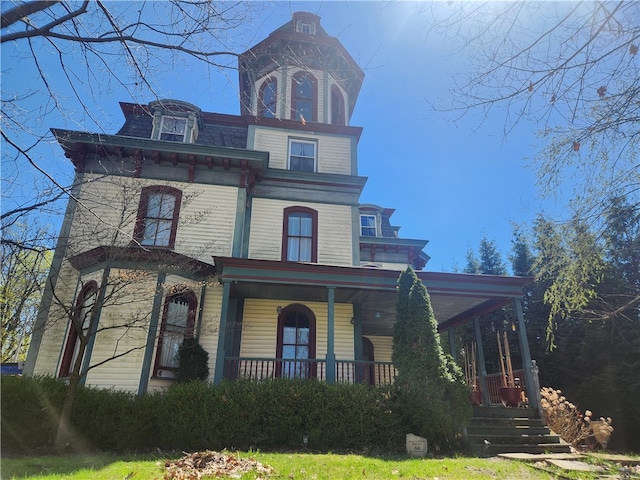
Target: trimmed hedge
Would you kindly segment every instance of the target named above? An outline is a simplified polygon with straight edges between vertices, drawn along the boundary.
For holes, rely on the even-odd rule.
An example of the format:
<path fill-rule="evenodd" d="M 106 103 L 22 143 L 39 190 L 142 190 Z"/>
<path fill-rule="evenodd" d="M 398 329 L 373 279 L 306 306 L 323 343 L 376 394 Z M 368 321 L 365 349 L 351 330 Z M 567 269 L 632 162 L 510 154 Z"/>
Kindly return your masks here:
<path fill-rule="evenodd" d="M 390 452 L 404 449 L 404 436 L 408 431 L 397 413 L 396 397 L 391 389 L 377 388 L 364 385 L 327 384 L 321 382 L 278 379 L 264 382 L 230 381 L 215 385 L 198 381 L 173 385 L 164 392 L 139 396 L 126 392 L 89 388 L 79 388 L 71 420 L 76 434 L 86 449 L 125 452 L 163 450 L 241 449 L 300 450 L 304 448 L 303 437 L 308 436 L 308 448 L 313 451 L 346 450 Z M 47 451 L 55 438 L 56 420 L 64 398 L 66 384 L 53 378 L 3 377 L 1 385 L 2 405 L 2 449 L 17 452 Z"/>

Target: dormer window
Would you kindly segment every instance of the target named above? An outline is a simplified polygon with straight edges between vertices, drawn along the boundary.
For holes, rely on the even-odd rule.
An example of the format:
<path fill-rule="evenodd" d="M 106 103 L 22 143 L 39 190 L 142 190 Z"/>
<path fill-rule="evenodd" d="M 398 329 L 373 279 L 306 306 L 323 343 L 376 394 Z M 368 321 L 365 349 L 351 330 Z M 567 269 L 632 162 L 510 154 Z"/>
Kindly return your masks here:
<path fill-rule="evenodd" d="M 360 227 L 361 232 L 360 235 L 363 236 L 376 237 L 377 233 L 376 216 L 374 215 L 360 215 Z"/>
<path fill-rule="evenodd" d="M 185 143 L 187 119 L 183 118 L 166 116 L 162 116 L 160 131 L 160 140 Z"/>
<path fill-rule="evenodd" d="M 153 113 L 153 127 L 151 139 L 156 140 L 167 141 L 179 143 L 194 143 L 198 136 L 201 112 L 199 108 L 186 102 L 175 100 L 160 100 L 149 103 L 149 107 Z"/>

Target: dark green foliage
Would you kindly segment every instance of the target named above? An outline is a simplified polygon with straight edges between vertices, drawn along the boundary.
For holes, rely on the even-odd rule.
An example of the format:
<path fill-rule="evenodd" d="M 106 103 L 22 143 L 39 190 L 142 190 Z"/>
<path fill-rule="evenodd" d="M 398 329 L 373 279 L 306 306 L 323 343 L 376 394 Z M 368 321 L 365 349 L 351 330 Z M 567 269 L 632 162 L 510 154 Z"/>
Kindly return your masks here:
<path fill-rule="evenodd" d="M 178 368 L 175 375 L 176 380 L 179 384 L 196 380 L 206 380 L 209 375 L 209 370 L 208 366 L 209 354 L 198 342 L 196 338 L 186 338 L 180 346 L 177 353 L 178 363 Z"/>
<path fill-rule="evenodd" d="M 2 376 L 1 381 L 1 428 L 2 448 L 23 452 L 37 452 L 52 444 L 55 437 L 57 426 L 57 413 L 61 409 L 66 390 L 65 384 L 49 377 L 36 378 L 12 376 Z"/>
<path fill-rule="evenodd" d="M 468 388 L 464 382 L 460 370 L 449 357 L 444 355 L 437 330 L 437 324 L 426 289 L 413 270 L 409 268 L 400 275 L 398 283 L 397 318 L 394 330 L 392 360 L 398 371 L 395 385 L 398 397 L 398 406 L 407 427 L 412 433 L 428 438 L 431 443 L 441 448 L 450 448 L 456 441 L 458 435 L 469 420 L 471 413 Z"/>
<path fill-rule="evenodd" d="M 389 453 L 403 449 L 405 428 L 398 412 L 397 400 L 391 389 L 377 388 L 366 385 L 327 384 L 315 381 L 275 380 L 262 382 L 226 381 L 217 386 L 203 382 L 176 383 L 165 392 L 139 396 L 123 392 L 80 387 L 72 416 L 72 424 L 77 444 L 90 449 L 123 452 L 162 450 L 241 449 L 304 449 L 303 436 L 308 436 L 308 449 L 314 451 L 354 450 Z M 66 386 L 63 382 L 49 378 L 2 377 L 2 447 L 4 451 L 19 452 L 49 451 L 55 436 L 56 422 L 63 400 Z"/>

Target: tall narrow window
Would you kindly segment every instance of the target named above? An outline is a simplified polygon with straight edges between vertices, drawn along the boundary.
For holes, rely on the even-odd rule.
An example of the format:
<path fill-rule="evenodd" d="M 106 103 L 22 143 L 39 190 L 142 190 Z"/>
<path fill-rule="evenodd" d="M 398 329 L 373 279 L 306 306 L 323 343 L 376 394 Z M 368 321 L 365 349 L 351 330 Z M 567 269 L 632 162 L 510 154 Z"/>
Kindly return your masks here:
<path fill-rule="evenodd" d="M 284 210 L 283 241 L 283 246 L 282 259 L 289 261 L 308 262 L 317 263 L 317 211 L 303 207 L 290 207 Z"/>
<path fill-rule="evenodd" d="M 270 78 L 263 83 L 260 89 L 258 111 L 259 116 L 270 118 L 276 118 L 277 96 L 277 80 L 274 78 Z"/>
<path fill-rule="evenodd" d="M 287 378 L 311 378 L 316 376 L 316 364 L 308 360 L 315 359 L 315 316 L 310 309 L 302 305 L 293 304 L 283 309 L 278 318 L 277 355 L 282 361 L 279 365 L 277 371 L 280 376 Z"/>
<path fill-rule="evenodd" d="M 331 88 L 331 123 L 337 125 L 345 125 L 345 104 L 343 96 L 339 88 L 334 84 Z"/>
<path fill-rule="evenodd" d="M 170 247 L 174 246 L 182 194 L 180 190 L 166 186 L 146 187 L 142 190 L 134 234 L 134 238 L 143 246 Z"/>
<path fill-rule="evenodd" d="M 361 236 L 370 236 L 374 237 L 377 236 L 376 217 L 375 215 L 360 215 Z"/>
<path fill-rule="evenodd" d="M 82 331 L 82 335 L 86 338 L 89 332 L 91 318 L 97 295 L 98 287 L 96 281 L 90 281 L 83 287 L 78 296 L 72 318 L 70 323 L 59 372 L 59 377 L 68 377 L 72 371 L 80 353 L 81 343 L 79 331 Z"/>
<path fill-rule="evenodd" d="M 290 140 L 289 147 L 289 169 L 295 171 L 316 172 L 316 143 L 314 142 L 297 140 Z"/>
<path fill-rule="evenodd" d="M 195 321 L 195 317 L 197 306 L 197 300 L 195 295 L 192 291 L 188 291 L 166 296 L 157 349 L 154 372 L 155 376 L 167 377 L 172 378 L 178 366 L 176 356 L 179 347 L 185 339 L 193 336 Z"/>
<path fill-rule="evenodd" d="M 305 72 L 301 72 L 293 75 L 292 88 L 292 110 L 291 119 L 316 122 L 316 103 L 317 91 L 316 81 L 313 76 Z"/>

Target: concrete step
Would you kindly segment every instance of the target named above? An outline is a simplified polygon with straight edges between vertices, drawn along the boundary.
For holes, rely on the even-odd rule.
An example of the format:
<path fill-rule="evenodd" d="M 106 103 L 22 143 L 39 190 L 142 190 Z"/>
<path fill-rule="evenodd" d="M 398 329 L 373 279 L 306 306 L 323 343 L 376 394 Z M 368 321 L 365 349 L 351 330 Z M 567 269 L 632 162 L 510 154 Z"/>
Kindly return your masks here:
<path fill-rule="evenodd" d="M 509 427 L 515 428 L 519 427 L 546 428 L 544 421 L 540 419 L 525 418 L 487 417 L 472 417 L 469 426 L 487 427 L 496 426 L 508 428 Z"/>
<path fill-rule="evenodd" d="M 473 407 L 473 416 L 467 428 L 467 438 L 475 454 L 486 456 L 490 456 L 502 453 L 530 453 L 534 454 L 547 453 L 570 453 L 570 446 L 548 428 L 532 408 L 508 408 L 500 406 L 491 406 L 489 407 Z"/>
<path fill-rule="evenodd" d="M 509 408 L 497 405 L 491 406 L 474 406 L 472 417 L 495 418 L 495 417 L 510 418 L 537 418 L 535 410 L 530 408 Z"/>
<path fill-rule="evenodd" d="M 466 436 L 471 444 L 483 444 L 487 441 L 492 444 L 526 445 L 549 444 L 557 444 L 561 443 L 561 438 L 557 435 L 552 434 L 544 435 L 531 435 L 527 434 L 517 435 L 494 435 L 479 434 L 469 435 Z"/>
<path fill-rule="evenodd" d="M 521 435 L 525 434 L 532 435 L 547 435 L 551 433 L 550 429 L 545 426 L 536 426 L 520 425 L 516 426 L 508 425 L 483 425 L 471 424 L 467 426 L 467 435 L 488 435 L 492 436 L 507 435 Z"/>
<path fill-rule="evenodd" d="M 563 443 L 541 444 L 494 444 L 472 445 L 472 449 L 474 453 L 480 456 L 494 456 L 503 453 L 519 453 L 538 454 L 551 453 L 558 454 L 560 453 L 567 454 L 571 452 L 569 444 L 562 442 Z"/>

